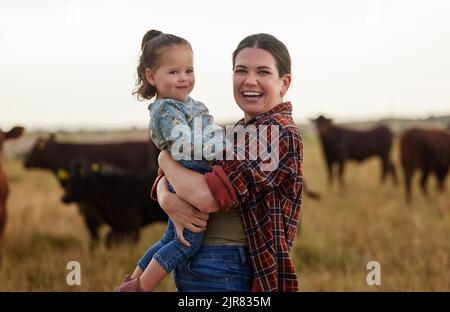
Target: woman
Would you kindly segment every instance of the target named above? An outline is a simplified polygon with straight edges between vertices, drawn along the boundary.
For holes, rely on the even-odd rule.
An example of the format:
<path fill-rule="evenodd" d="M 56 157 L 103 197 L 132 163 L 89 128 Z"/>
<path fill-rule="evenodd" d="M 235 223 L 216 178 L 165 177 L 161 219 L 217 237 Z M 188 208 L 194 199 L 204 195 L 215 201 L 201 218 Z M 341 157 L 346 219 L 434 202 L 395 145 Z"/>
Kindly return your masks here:
<path fill-rule="evenodd" d="M 192 207 L 197 207 L 203 211 L 215 211 L 218 207 L 223 210 L 210 215 L 203 245 L 196 255 L 185 265 L 177 267 L 174 273 L 177 290 L 185 291 L 298 291 L 298 281 L 289 252 L 293 245 L 299 225 L 302 185 L 302 158 L 303 146 L 299 132 L 292 118 L 292 107 L 290 102 L 282 102 L 291 82 L 291 63 L 288 50 L 282 42 L 269 34 L 257 34 L 244 38 L 233 53 L 233 87 L 234 97 L 245 117 L 234 125 L 270 129 L 267 139 L 259 135 L 257 140 L 246 140 L 246 159 L 223 160 L 213 167 L 213 171 L 204 175 L 182 167 L 166 152 L 161 152 L 159 159 L 160 169 L 164 172 L 155 183 L 153 194 L 157 193 L 159 203 L 173 221 L 181 242 L 183 227 L 197 233 L 205 228 L 195 226 L 204 226 L 208 216 Z M 276 166 L 267 171 L 266 161 L 249 157 L 251 151 L 263 138 L 269 141 L 278 140 L 274 152 L 278 153 Z M 169 193 L 168 182 L 172 185 L 177 194 Z"/>

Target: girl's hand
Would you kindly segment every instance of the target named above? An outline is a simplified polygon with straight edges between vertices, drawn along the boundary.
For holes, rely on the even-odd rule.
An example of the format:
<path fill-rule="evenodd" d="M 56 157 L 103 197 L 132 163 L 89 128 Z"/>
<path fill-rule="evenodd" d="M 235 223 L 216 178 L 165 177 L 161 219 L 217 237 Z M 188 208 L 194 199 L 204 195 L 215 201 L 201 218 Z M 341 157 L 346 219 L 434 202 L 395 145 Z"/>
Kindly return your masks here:
<path fill-rule="evenodd" d="M 177 235 L 181 243 L 187 246 L 190 246 L 189 242 L 184 238 L 183 231 L 185 228 L 194 233 L 199 233 L 206 230 L 207 220 L 209 219 L 209 215 L 200 211 L 188 203 L 179 198 L 176 194 L 172 193 L 168 190 L 167 180 L 164 176 L 158 183 L 157 190 L 158 201 L 160 205 L 175 225 Z"/>

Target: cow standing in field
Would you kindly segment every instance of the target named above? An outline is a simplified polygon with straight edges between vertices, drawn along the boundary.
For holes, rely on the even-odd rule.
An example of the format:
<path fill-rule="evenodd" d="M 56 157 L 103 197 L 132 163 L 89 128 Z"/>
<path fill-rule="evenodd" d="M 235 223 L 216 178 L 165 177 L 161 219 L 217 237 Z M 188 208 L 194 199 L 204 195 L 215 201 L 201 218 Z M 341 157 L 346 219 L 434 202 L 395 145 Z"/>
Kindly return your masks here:
<path fill-rule="evenodd" d="M 422 171 L 420 183 L 423 194 L 428 197 L 426 185 L 429 175 L 433 173 L 436 175 L 438 182 L 438 189 L 443 193 L 445 179 L 449 171 L 450 161 L 450 132 L 442 130 L 420 129 L 415 128 L 405 131 L 401 137 L 400 142 L 401 162 L 403 170 L 405 182 L 405 193 L 407 202 L 411 203 L 411 180 L 416 170 Z"/>
<path fill-rule="evenodd" d="M 155 201 L 150 198 L 150 194 L 151 186 L 157 175 L 157 170 L 136 172 L 111 169 L 98 169 L 94 170 L 90 167 L 80 163 L 77 163 L 72 166 L 66 188 L 66 193 L 63 199 L 64 203 L 79 202 L 91 204 L 97 208 L 106 224 L 111 225 L 111 231 L 108 235 L 107 242 L 108 247 L 121 241 L 127 238 L 131 238 L 133 242 L 138 242 L 140 228 L 150 223 L 160 221 L 167 221 L 168 217 Z"/>
<path fill-rule="evenodd" d="M 41 168 L 50 170 L 56 175 L 63 188 L 65 188 L 69 174 L 69 168 L 71 163 L 78 161 L 104 163 L 131 170 L 156 170 L 158 165 L 157 160 L 159 151 L 155 145 L 149 141 L 123 142 L 116 143 L 86 144 L 81 144 L 58 142 L 55 141 L 54 134 L 47 138 L 39 138 L 30 152 L 27 157 L 25 163 L 25 168 Z M 98 230 L 104 221 L 98 209 L 90 203 L 78 202 L 79 210 L 83 217 L 91 238 L 92 246 L 96 245 L 100 238 Z"/>
<path fill-rule="evenodd" d="M 392 140 L 393 136 L 391 131 L 385 126 L 379 126 L 371 130 L 361 131 L 353 130 L 335 126 L 331 120 L 320 115 L 317 119 L 311 120 L 315 123 L 320 135 L 324 155 L 326 162 L 330 184 L 332 183 L 333 177 L 333 166 L 336 162 L 339 166 L 339 173 L 340 185 L 344 184 L 343 180 L 344 166 L 347 159 L 362 161 L 372 156 L 380 156 L 382 163 L 382 181 L 384 181 L 387 175 L 391 174 L 395 183 L 397 183 L 397 177 L 395 169 L 390 159 L 390 152 L 392 144 Z"/>
<path fill-rule="evenodd" d="M 0 129 L 0 251 L 1 253 L 1 248 L 4 232 L 6 226 L 7 220 L 7 198 L 9 193 L 9 189 L 8 180 L 6 175 L 3 170 L 2 164 L 3 158 L 3 145 L 5 141 L 11 139 L 16 138 L 22 135 L 24 131 L 24 127 L 14 127 L 8 132 L 4 132 Z"/>

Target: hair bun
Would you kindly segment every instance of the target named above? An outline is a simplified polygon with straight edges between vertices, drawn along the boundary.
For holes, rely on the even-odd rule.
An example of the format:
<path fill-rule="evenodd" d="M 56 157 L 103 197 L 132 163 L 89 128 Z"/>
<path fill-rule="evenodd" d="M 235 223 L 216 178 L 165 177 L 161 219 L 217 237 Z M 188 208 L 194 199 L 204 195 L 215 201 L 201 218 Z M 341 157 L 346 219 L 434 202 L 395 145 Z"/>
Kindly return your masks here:
<path fill-rule="evenodd" d="M 145 43 L 163 34 L 161 31 L 152 29 L 152 30 L 147 31 L 147 33 L 143 36 L 141 44 L 141 50 L 143 50 Z"/>

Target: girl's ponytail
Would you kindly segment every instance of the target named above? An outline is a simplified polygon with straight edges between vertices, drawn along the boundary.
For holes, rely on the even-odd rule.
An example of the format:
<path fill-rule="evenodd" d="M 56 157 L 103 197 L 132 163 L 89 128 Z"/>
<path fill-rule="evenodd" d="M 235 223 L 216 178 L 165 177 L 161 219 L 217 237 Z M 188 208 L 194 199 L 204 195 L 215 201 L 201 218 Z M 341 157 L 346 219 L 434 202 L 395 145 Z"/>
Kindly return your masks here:
<path fill-rule="evenodd" d="M 147 42 L 163 34 L 161 31 L 155 30 L 150 30 L 143 36 L 141 44 L 141 53 L 144 49 L 144 47 Z"/>

